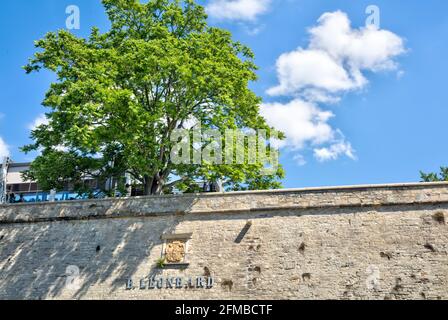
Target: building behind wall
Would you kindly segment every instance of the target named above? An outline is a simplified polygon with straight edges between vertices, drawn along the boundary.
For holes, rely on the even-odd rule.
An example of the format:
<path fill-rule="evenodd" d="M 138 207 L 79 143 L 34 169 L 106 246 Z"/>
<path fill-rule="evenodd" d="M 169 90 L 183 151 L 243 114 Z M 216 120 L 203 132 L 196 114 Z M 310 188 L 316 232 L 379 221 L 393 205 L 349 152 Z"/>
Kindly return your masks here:
<path fill-rule="evenodd" d="M 0 165 L 0 170 L 6 174 L 2 178 L 2 183 L 6 197 L 5 202 L 18 202 L 23 200 L 23 202 L 44 202 L 49 200 L 50 196 L 50 192 L 43 190 L 36 181 L 28 181 L 23 179 L 22 173 L 30 169 L 31 163 L 15 163 L 8 159 Z M 68 182 L 64 189 L 58 192 L 55 196 L 55 200 L 59 201 L 64 200 L 73 200 L 81 198 L 77 193 L 73 191 L 73 188 Z M 97 189 L 98 185 L 97 181 L 93 179 L 86 179 L 85 183 L 89 185 L 93 191 Z"/>
<path fill-rule="evenodd" d="M 19 202 L 22 198 L 24 202 L 42 202 L 49 201 L 50 197 L 50 192 L 43 190 L 36 181 L 27 181 L 22 178 L 22 173 L 30 169 L 31 163 L 16 163 L 6 159 L 0 166 L 0 170 L 5 172 L 5 177 L 2 179 L 5 197 L 4 202 Z M 102 185 L 97 179 L 87 178 L 83 181 L 93 193 L 95 198 L 101 198 L 105 197 L 103 190 L 113 189 L 113 181 L 109 179 Z M 84 199 L 88 196 L 79 195 L 70 183 L 66 183 L 64 189 L 58 192 L 55 196 L 55 201 L 74 200 Z M 198 180 L 195 190 L 203 192 L 223 192 L 221 183 L 206 183 Z M 143 186 L 137 184 L 133 184 L 129 177 L 125 177 L 130 186 L 128 196 L 141 196 L 145 193 Z M 174 193 L 182 193 L 177 190 L 173 190 Z M 6 170 L 2 169 L 6 166 Z"/>

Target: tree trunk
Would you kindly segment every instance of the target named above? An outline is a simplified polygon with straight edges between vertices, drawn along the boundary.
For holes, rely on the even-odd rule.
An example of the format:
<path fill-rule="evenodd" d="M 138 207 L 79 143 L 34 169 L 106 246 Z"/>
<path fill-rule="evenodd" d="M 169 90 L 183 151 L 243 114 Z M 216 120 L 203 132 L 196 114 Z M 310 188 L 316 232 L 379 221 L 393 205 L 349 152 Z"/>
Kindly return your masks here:
<path fill-rule="evenodd" d="M 161 195 L 163 190 L 163 186 L 162 181 L 163 180 L 155 178 L 152 185 L 151 192 L 152 195 Z"/>
<path fill-rule="evenodd" d="M 144 180 L 145 181 L 144 186 L 144 195 L 161 195 L 163 191 L 164 182 L 163 184 L 164 179 L 159 176 L 157 173 L 154 177 L 152 177 L 146 176 Z"/>
<path fill-rule="evenodd" d="M 144 179 L 144 195 L 146 196 L 151 195 L 151 190 L 152 182 L 149 176 L 145 176 Z"/>

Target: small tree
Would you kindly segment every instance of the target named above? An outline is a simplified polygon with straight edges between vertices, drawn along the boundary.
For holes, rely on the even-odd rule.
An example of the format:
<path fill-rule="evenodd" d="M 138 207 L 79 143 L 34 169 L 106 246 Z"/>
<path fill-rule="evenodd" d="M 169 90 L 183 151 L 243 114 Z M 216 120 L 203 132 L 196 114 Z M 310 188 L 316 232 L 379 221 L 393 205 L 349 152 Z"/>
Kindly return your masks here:
<path fill-rule="evenodd" d="M 431 173 L 427 174 L 423 172 L 420 172 L 421 178 L 423 182 L 435 182 L 448 181 L 448 167 L 441 167 L 440 172 L 441 173 Z"/>
<path fill-rule="evenodd" d="M 171 149 L 175 143 L 170 138 L 175 130 L 186 128 L 193 118 L 198 120 L 203 130 L 214 129 L 223 133 L 227 129 L 271 130 L 259 113 L 260 99 L 248 88 L 249 82 L 256 80 L 254 56 L 249 48 L 232 40 L 230 32 L 207 25 L 205 10 L 193 1 L 149 0 L 146 4 L 136 0 L 102 0 L 112 28 L 104 34 L 94 27 L 88 39 L 79 38 L 64 30 L 49 33 L 35 44 L 39 50 L 25 67 L 27 73 L 47 69 L 57 74 L 57 82 L 51 84 L 42 104 L 51 110 L 47 113 L 48 123 L 38 127 L 30 134 L 35 143 L 22 147 L 25 152 L 42 150 L 25 176 L 38 182 L 45 189 L 60 189 L 69 181 L 78 191 L 83 191 L 83 179 L 88 176 L 102 180 L 115 177 L 118 182 L 125 172 L 129 174 L 143 186 L 145 194 L 160 194 L 176 187 L 185 190 L 193 190 L 195 181 L 221 179 L 229 189 L 242 189 L 279 188 L 284 173 L 281 167 L 261 178 L 265 162 L 220 165 L 204 162 L 192 165 L 176 164 L 171 161 Z"/>

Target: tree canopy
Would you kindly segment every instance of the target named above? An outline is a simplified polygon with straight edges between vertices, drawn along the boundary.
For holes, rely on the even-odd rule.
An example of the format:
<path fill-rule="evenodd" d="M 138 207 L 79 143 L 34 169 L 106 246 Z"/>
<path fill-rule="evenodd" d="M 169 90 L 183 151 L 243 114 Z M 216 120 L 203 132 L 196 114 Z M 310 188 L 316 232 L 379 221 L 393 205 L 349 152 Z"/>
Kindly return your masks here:
<path fill-rule="evenodd" d="M 441 167 L 440 169 L 440 173 L 428 173 L 420 172 L 421 178 L 423 182 L 437 182 L 448 181 L 448 167 Z"/>
<path fill-rule="evenodd" d="M 250 82 L 257 80 L 254 54 L 247 46 L 232 40 L 232 35 L 228 31 L 208 25 L 204 8 L 192 1 L 152 0 L 142 4 L 139 0 L 102 0 L 111 25 L 111 29 L 102 34 L 98 28 L 93 28 L 88 39 L 78 37 L 66 30 L 49 33 L 35 43 L 37 52 L 24 68 L 28 74 L 45 68 L 57 74 L 57 81 L 51 84 L 42 104 L 50 110 L 46 113 L 48 121 L 31 132 L 33 143 L 22 148 L 25 152 L 40 151 L 25 177 L 37 181 L 45 190 L 60 189 L 69 181 L 80 192 L 84 190 L 83 179 L 88 176 L 103 180 L 116 177 L 120 188 L 124 186 L 123 173 L 130 174 L 133 179 L 143 186 L 145 194 L 160 194 L 176 187 L 182 190 L 192 190 L 195 181 L 221 179 L 231 190 L 279 188 L 284 172 L 280 166 L 268 174 L 263 174 L 265 162 L 230 164 L 211 163 L 206 160 L 196 164 L 176 163 L 172 162 L 172 149 L 176 142 L 171 139 L 174 131 L 191 126 L 193 118 L 201 125 L 201 130 L 216 129 L 224 135 L 225 130 L 266 130 L 269 137 L 274 131 L 259 113 L 261 98 L 249 89 Z M 200 148 L 205 148 L 209 142 L 204 141 Z M 266 153 L 273 153 L 272 148 L 267 147 Z"/>

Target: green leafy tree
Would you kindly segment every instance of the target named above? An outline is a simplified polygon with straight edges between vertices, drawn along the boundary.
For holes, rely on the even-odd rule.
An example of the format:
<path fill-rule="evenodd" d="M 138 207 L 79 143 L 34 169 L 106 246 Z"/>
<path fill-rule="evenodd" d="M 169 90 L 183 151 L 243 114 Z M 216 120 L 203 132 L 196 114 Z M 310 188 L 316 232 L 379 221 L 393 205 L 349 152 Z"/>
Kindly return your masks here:
<path fill-rule="evenodd" d="M 448 167 L 441 167 L 440 172 L 441 173 L 429 173 L 427 174 L 423 172 L 420 172 L 421 178 L 423 182 L 437 182 L 448 181 Z"/>
<path fill-rule="evenodd" d="M 258 111 L 262 100 L 249 89 L 249 83 L 257 79 L 253 53 L 249 48 L 233 40 L 228 31 L 208 26 L 204 9 L 193 1 L 151 0 L 144 4 L 138 0 L 102 0 L 111 25 L 110 31 L 103 33 L 94 27 L 87 39 L 79 38 L 67 31 L 51 32 L 35 43 L 38 50 L 25 68 L 27 73 L 47 69 L 57 74 L 57 81 L 51 85 L 42 104 L 50 109 L 46 115 L 49 121 L 31 132 L 33 143 L 22 148 L 25 152 L 42 151 L 24 176 L 38 181 L 44 189 L 61 189 L 68 181 L 79 191 L 84 191 L 83 180 L 90 177 L 103 181 L 112 177 L 119 181 L 125 172 L 144 187 L 144 194 L 160 194 L 176 188 L 195 191 L 195 181 L 221 179 L 230 190 L 280 188 L 280 179 L 285 175 L 281 167 L 268 175 L 262 175 L 264 163 L 218 164 L 203 162 L 199 164 L 176 164 L 171 161 L 171 151 L 175 143 L 170 138 L 174 131 L 183 128 L 193 119 L 199 121 L 203 130 L 250 129 L 272 131 Z"/>

